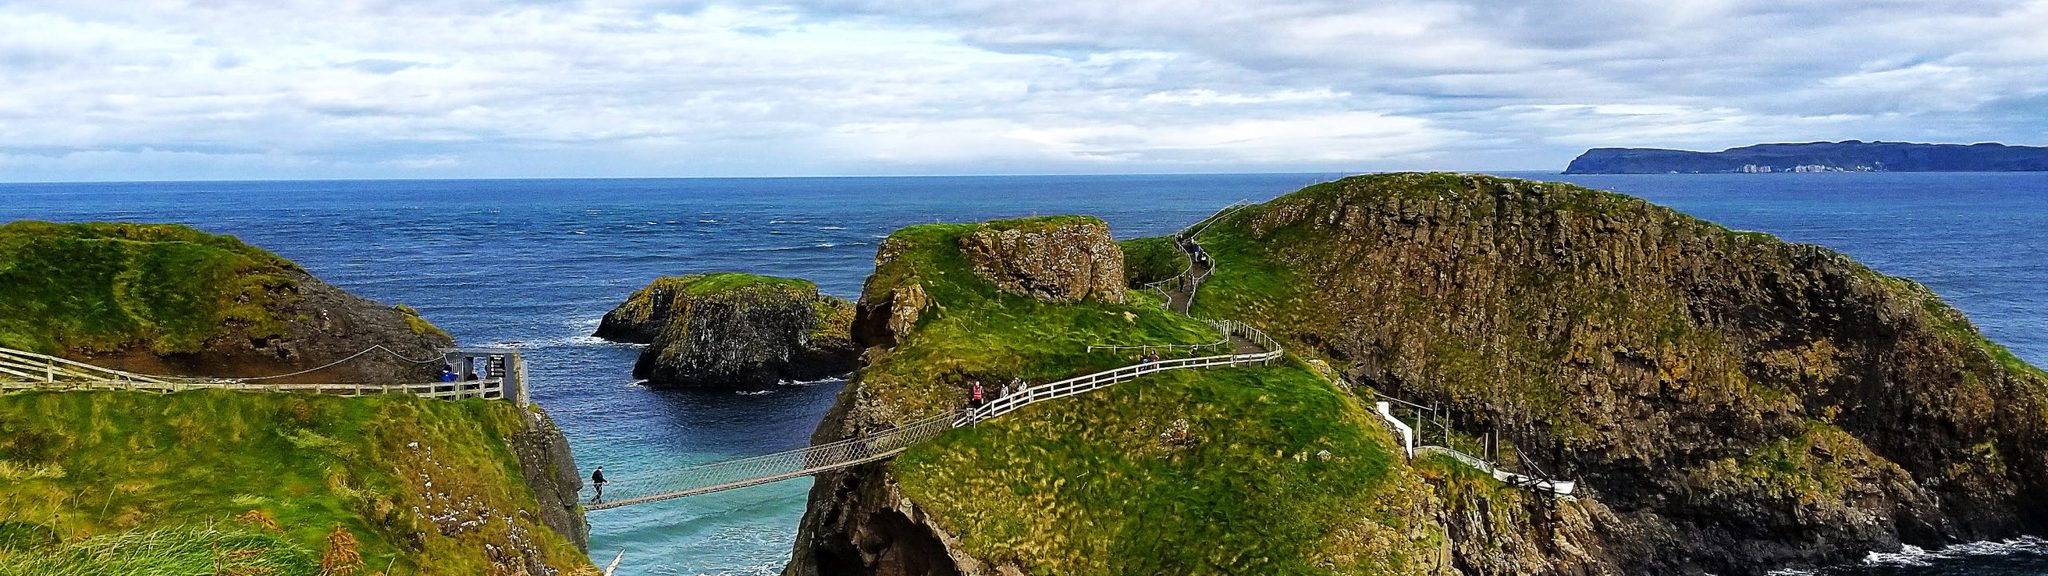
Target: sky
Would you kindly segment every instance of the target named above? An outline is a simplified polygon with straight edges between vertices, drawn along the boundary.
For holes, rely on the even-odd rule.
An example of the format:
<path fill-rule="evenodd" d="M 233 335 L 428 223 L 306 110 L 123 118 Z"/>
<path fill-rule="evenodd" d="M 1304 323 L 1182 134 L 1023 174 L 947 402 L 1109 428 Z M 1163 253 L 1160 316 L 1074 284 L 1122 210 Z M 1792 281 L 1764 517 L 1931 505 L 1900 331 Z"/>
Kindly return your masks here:
<path fill-rule="evenodd" d="M 1589 146 L 1718 149 L 1761 142 L 1839 140 L 2048 143 L 2048 1 L 1688 0 L 1674 2 L 1210 0 L 807 0 L 777 3 L 665 1 L 296 0 L 0 0 L 0 181 L 372 178 L 635 177 L 1288 172 L 1411 170 L 1557 170 Z"/>

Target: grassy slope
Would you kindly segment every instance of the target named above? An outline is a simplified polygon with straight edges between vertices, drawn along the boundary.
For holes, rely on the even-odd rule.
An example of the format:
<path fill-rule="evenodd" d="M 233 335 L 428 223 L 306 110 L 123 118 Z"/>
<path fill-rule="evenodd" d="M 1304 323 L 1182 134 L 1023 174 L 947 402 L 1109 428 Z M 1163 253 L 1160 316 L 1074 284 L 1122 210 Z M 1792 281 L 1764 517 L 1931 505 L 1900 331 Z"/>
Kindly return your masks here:
<path fill-rule="evenodd" d="M 271 312 L 288 303 L 280 301 L 277 292 L 292 287 L 296 265 L 228 236 L 206 234 L 184 226 L 133 224 L 56 224 L 23 221 L 0 226 L 0 303 L 0 346 L 50 353 L 76 348 L 112 349 L 140 343 L 159 353 L 196 351 L 225 324 L 245 325 L 253 337 L 284 335 L 286 321 Z"/>
<path fill-rule="evenodd" d="M 1434 541 L 1428 528 L 1410 525 L 1403 513 L 1423 491 L 1416 477 L 1398 473 L 1389 437 L 1356 402 L 1296 362 L 1286 361 L 1265 368 L 1160 374 L 1081 397 L 1041 404 L 970 429 L 957 430 L 899 457 L 892 465 L 903 491 L 924 506 L 978 557 L 1016 563 L 1037 574 L 1204 573 L 1283 573 L 1328 570 L 1344 573 L 1408 573 Z M 935 304 L 903 345 L 863 372 L 863 387 L 892 402 L 935 408 L 956 406 L 961 393 L 954 383 L 971 374 L 993 382 L 1019 372 L 1038 382 L 1131 362 L 1131 358 L 1084 352 L 1089 343 L 1209 342 L 1216 336 L 1191 320 L 1160 311 L 1156 297 L 1133 292 L 1131 305 L 1051 305 L 1000 293 L 968 271 L 956 248 L 956 239 L 976 225 L 933 225 L 907 228 L 891 238 L 909 248 L 870 279 L 871 295 L 908 281 L 921 281 Z"/>
<path fill-rule="evenodd" d="M 0 396 L 0 522 L 23 530 L 48 531 L 65 542 L 62 555 L 106 570 L 123 555 L 92 552 L 124 540 L 151 541 L 157 532 L 187 533 L 216 523 L 230 539 L 260 537 L 265 529 L 231 519 L 256 510 L 276 521 L 278 538 L 305 554 L 322 554 L 334 529 L 344 528 L 359 541 L 357 549 L 372 572 L 393 565 L 405 573 L 486 574 L 485 542 L 505 543 L 509 531 L 523 532 L 555 567 L 587 567 L 587 559 L 567 540 L 538 524 L 532 515 L 492 518 L 469 531 L 447 534 L 425 515 L 448 511 L 447 502 L 420 498 L 424 474 L 434 482 L 430 493 L 450 495 L 455 502 L 474 497 L 475 507 L 453 506 L 459 510 L 533 511 L 538 504 L 520 475 L 505 439 L 523 426 L 519 409 L 506 402 L 473 400 L 455 402 L 400 396 L 349 398 L 204 391 L 165 395 L 123 392 L 15 394 Z M 0 545 L 0 565 L 35 573 L 25 559 L 46 556 L 50 547 L 8 551 Z M 208 549 L 185 547 L 183 553 L 163 553 L 163 566 L 187 561 Z"/>
<path fill-rule="evenodd" d="M 1162 236 L 1127 240 L 1119 243 L 1125 254 L 1126 282 L 1130 287 L 1165 280 L 1181 273 L 1190 267 L 1188 257 L 1177 248 L 1169 237 Z"/>

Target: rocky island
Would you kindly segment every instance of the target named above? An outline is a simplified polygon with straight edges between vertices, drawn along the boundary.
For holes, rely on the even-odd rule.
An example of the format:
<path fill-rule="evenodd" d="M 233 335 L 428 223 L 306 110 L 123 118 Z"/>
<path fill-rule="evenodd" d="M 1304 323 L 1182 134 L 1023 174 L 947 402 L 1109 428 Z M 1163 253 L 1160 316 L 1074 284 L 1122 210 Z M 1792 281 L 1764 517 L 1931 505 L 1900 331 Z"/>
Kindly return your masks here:
<path fill-rule="evenodd" d="M 1872 551 L 2048 533 L 2048 375 L 2010 355 L 1923 286 L 1876 272 L 1827 249 L 1731 230 L 1626 196 L 1561 184 L 1455 174 L 1380 174 L 1325 183 L 1222 217 L 1198 239 L 1219 264 L 1194 304 L 1195 317 L 1245 319 L 1281 339 L 1291 357 L 1269 367 L 1167 372 L 955 430 L 890 460 L 819 475 L 786 574 L 1287 573 L 1426 574 L 1748 574 L 1849 561 Z M 815 443 L 857 436 L 962 406 L 968 381 L 1048 381 L 1132 362 L 1091 345 L 1200 343 L 1216 336 L 1201 322 L 1162 310 L 1158 294 L 1128 290 L 1123 300 L 1064 297 L 1022 287 L 1054 284 L 1046 270 L 1138 278 L 1174 268 L 1152 239 L 1110 249 L 987 247 L 975 238 L 1032 230 L 1085 238 L 1092 219 L 1067 218 L 906 227 L 883 242 L 854 327 L 869 359 L 816 431 Z M 1445 409 L 1447 443 L 1489 441 L 1480 452 L 1507 465 L 1580 481 L 1573 499 L 1512 487 L 1445 456 L 1404 457 L 1399 439 L 1369 408 L 1382 394 Z M 1144 252 L 1145 271 L 1123 271 L 1123 246 Z M 989 270 L 1032 271 L 1008 279 Z"/>
<path fill-rule="evenodd" d="M 1946 172 L 1969 171 L 2048 171 L 2048 147 L 2010 146 L 1995 143 L 1963 144 L 1933 144 L 1848 141 L 1836 142 L 1761 144 L 1711 152 L 1640 148 L 1593 148 L 1573 160 L 1564 172 L 1568 174 L 1760 173 L 1815 172 Z"/>
<path fill-rule="evenodd" d="M 581 478 L 562 434 L 542 410 L 499 400 L 441 400 L 394 394 L 350 398 L 210 389 L 164 394 L 134 391 L 17 391 L 0 396 L 0 574 L 271 574 L 281 576 L 389 573 L 553 576 L 596 573 L 582 549 L 588 532 L 576 503 Z M 228 237 L 171 225 L 14 223 L 0 230 L 0 345 L 158 374 L 220 376 L 278 374 L 312 368 L 378 345 L 394 353 L 371 355 L 304 377 L 318 382 L 407 383 L 431 381 L 441 365 L 436 349 L 452 342 L 448 335 L 405 307 L 386 307 L 327 285 L 287 260 Z M 436 359 L 426 366 L 400 357 Z"/>
<path fill-rule="evenodd" d="M 715 273 L 657 278 L 603 317 L 595 336 L 615 342 L 647 344 L 632 373 L 654 387 L 762 388 L 784 381 L 808 381 L 852 372 L 859 354 L 849 331 L 854 315 L 853 303 L 820 294 L 815 284 L 804 280 L 733 273 Z"/>

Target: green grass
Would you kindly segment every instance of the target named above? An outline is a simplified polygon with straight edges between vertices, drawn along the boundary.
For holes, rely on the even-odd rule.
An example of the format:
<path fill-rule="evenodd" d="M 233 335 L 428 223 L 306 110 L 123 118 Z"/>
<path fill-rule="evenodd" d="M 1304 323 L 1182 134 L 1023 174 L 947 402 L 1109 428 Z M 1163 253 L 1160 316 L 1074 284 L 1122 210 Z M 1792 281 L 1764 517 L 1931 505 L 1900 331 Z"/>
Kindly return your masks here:
<path fill-rule="evenodd" d="M 897 458 L 891 465 L 902 489 L 978 557 L 1022 566 L 1032 574 L 1404 573 L 1413 571 L 1432 539 L 1411 537 L 1436 529 L 1412 523 L 1407 514 L 1426 491 L 1389 448 L 1394 442 L 1357 403 L 1299 363 L 1288 359 L 1270 367 L 1162 373 L 1078 397 L 1034 405 L 1005 417 L 948 433 Z M 1203 323 L 1162 310 L 1157 296 L 1133 292 L 1128 304 L 1048 304 L 1004 293 L 975 275 L 959 252 L 959 238 L 978 224 L 922 225 L 900 230 L 883 243 L 883 262 L 864 290 L 873 299 L 912 282 L 921 285 L 932 301 L 914 330 L 860 374 L 861 393 L 900 418 L 959 406 L 965 397 L 960 385 L 972 377 L 994 384 L 1017 374 L 1037 383 L 1133 363 L 1131 354 L 1087 353 L 1089 344 L 1209 343 L 1218 336 Z"/>
<path fill-rule="evenodd" d="M 226 325 L 243 326 L 251 337 L 286 336 L 288 319 L 278 315 L 292 303 L 297 266 L 272 254 L 247 245 L 230 236 L 210 235 L 184 226 L 114 223 L 64 224 L 24 221 L 0 226 L 0 301 L 9 304 L 0 308 L 0 346 L 50 353 L 76 349 L 111 350 L 139 344 L 159 353 L 194 352 Z"/>
<path fill-rule="evenodd" d="M 1190 265 L 1188 257 L 1175 246 L 1171 238 L 1162 236 L 1136 239 L 1119 242 L 1125 254 L 1125 273 L 1127 285 L 1134 287 L 1171 278 L 1188 269 Z"/>
<path fill-rule="evenodd" d="M 687 294 L 694 296 L 703 296 L 745 290 L 772 290 L 796 293 L 816 293 L 817 287 L 810 281 L 799 279 L 740 273 L 722 272 L 716 273 L 687 275 L 680 277 L 670 277 L 662 279 L 676 281 L 682 286 Z"/>
<path fill-rule="evenodd" d="M 0 521 L 45 528 L 65 543 L 61 550 L 119 549 L 93 542 L 98 536 L 119 539 L 131 531 L 200 530 L 258 510 L 281 528 L 275 537 L 309 551 L 325 550 L 327 536 L 339 526 L 355 535 L 364 561 L 373 566 L 395 565 L 407 572 L 483 574 L 489 561 L 481 551 L 485 542 L 503 546 L 512 531 L 522 532 L 557 567 L 586 566 L 588 561 L 569 541 L 539 525 L 531 514 L 538 504 L 523 480 L 505 438 L 524 428 L 523 415 L 511 403 L 484 400 L 444 401 L 397 395 L 357 398 L 200 391 L 165 395 L 135 392 L 32 392 L 0 396 Z M 512 524 L 497 516 L 469 531 L 446 532 L 427 516 L 438 511 L 473 520 L 476 509 L 516 515 Z M 52 552 L 46 546 L 0 553 L 0 566 Z M 432 479 L 433 489 L 424 488 L 422 475 Z M 476 506 L 449 505 L 469 498 Z M 450 501 L 424 495 L 447 493 Z"/>
<path fill-rule="evenodd" d="M 1297 364 L 1264 368 L 1159 374 L 1070 400 L 1034 405 L 1012 415 L 949 434 L 903 455 L 893 464 L 904 492 L 939 517 L 976 557 L 1025 566 L 1034 574 L 1169 574 L 1404 573 L 1416 568 L 1423 553 L 1407 536 L 1427 522 L 1386 504 L 1410 497 L 1394 469 L 1399 459 L 1356 402 Z"/>
<path fill-rule="evenodd" d="M 320 574 L 320 564 L 315 553 L 277 535 L 239 527 L 222 529 L 209 527 L 133 531 L 97 537 L 66 545 L 48 553 L 28 554 L 10 558 L 0 566 L 0 576 L 60 576 L 82 574 L 101 576 L 137 576 L 237 574 L 280 576 L 315 576 Z"/>

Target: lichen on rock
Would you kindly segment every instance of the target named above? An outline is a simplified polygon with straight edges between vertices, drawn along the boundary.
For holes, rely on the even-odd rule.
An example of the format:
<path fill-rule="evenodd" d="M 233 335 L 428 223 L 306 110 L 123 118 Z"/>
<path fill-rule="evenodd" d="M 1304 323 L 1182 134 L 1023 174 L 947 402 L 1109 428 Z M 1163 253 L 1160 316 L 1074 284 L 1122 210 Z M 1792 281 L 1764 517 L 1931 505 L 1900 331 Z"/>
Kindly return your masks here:
<path fill-rule="evenodd" d="M 1028 296 L 1047 302 L 1068 303 L 1089 299 L 1110 303 L 1122 303 L 1125 298 L 1124 252 L 1112 236 L 1106 223 L 1091 217 L 1058 216 L 986 222 L 960 238 L 960 249 L 977 274 L 1006 292 Z"/>
<path fill-rule="evenodd" d="M 605 316 L 596 336 L 618 341 L 649 344 L 635 364 L 634 375 L 654 386 L 758 388 L 789 380 L 812 380 L 851 372 L 858 355 L 850 330 L 854 315 L 852 303 L 821 294 L 813 283 L 802 280 L 732 273 L 717 273 L 658 278 Z"/>

